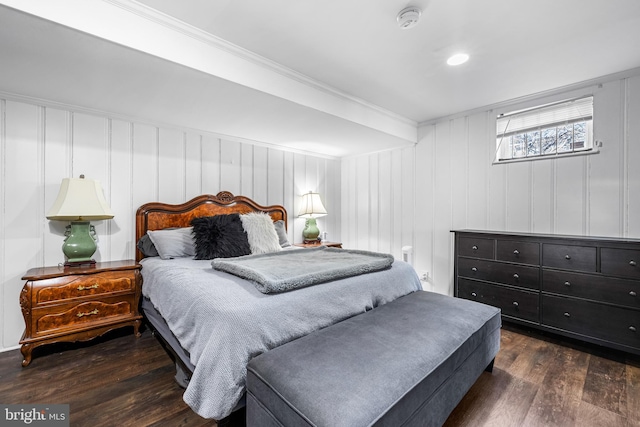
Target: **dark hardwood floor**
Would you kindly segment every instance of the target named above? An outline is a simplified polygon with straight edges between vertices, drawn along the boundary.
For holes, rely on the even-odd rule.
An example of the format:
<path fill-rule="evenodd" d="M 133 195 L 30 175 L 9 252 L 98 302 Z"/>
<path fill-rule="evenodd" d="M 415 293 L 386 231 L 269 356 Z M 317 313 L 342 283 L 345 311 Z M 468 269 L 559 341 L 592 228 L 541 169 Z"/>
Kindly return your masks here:
<path fill-rule="evenodd" d="M 640 363 L 637 357 L 547 335 L 542 335 L 506 325 L 502 330 L 501 350 L 495 362 L 493 373 L 484 373 L 447 420 L 446 427 L 463 426 L 640 426 Z M 88 343 L 58 344 L 35 349 L 32 364 L 24 369 L 20 365 L 22 358 L 18 350 L 0 353 L 0 403 L 8 404 L 31 403 L 70 403 L 70 422 L 73 426 L 216 426 L 215 422 L 203 419 L 191 411 L 182 400 L 182 390 L 173 380 L 174 368 L 170 359 L 148 329 L 139 339 L 134 338 L 129 329 L 123 329 Z"/>

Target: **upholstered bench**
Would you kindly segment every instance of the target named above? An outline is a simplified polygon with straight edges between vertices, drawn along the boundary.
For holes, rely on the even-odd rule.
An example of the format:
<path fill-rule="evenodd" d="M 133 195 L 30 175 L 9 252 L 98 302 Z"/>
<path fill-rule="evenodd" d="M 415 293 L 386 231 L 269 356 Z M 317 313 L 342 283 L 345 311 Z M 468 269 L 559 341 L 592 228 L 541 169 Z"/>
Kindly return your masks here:
<path fill-rule="evenodd" d="M 485 369 L 491 372 L 500 342 L 501 311 L 491 306 L 423 291 L 418 291 L 367 312 L 313 333 L 255 357 L 248 365 L 247 386 L 247 427 L 266 426 L 317 426 L 332 427 L 387 426 L 435 426 L 443 424 L 451 412 Z"/>

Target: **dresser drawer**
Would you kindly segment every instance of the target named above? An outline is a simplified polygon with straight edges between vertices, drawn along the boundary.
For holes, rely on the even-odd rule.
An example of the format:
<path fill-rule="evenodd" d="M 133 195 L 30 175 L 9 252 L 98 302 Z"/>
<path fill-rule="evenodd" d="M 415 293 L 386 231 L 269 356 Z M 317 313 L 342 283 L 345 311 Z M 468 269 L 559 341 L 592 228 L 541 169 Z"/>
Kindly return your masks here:
<path fill-rule="evenodd" d="M 602 273 L 617 276 L 635 278 L 640 279 L 640 250 L 619 249 L 609 248 L 601 248 L 601 269 Z"/>
<path fill-rule="evenodd" d="M 543 270 L 543 276 L 542 291 L 570 296 L 617 304 L 640 309 L 640 282 L 629 280 L 578 273 L 550 270 Z"/>
<path fill-rule="evenodd" d="M 134 292 L 136 282 L 135 271 L 126 271 L 124 272 L 103 272 L 99 274 L 91 275 L 68 276 L 57 278 L 38 281 L 34 283 L 34 306 L 85 297 L 97 296 L 117 292 Z"/>
<path fill-rule="evenodd" d="M 495 240 L 489 239 L 470 237 L 460 237 L 458 240 L 457 254 L 461 256 L 474 257 L 478 258 L 493 259 L 494 257 L 494 248 Z"/>
<path fill-rule="evenodd" d="M 509 316 L 515 318 L 535 322 L 539 322 L 539 293 L 520 290 L 463 279 L 459 279 L 458 284 L 458 297 L 483 303 L 497 307 L 501 309 L 503 315 Z"/>
<path fill-rule="evenodd" d="M 549 326 L 576 333 L 640 349 L 640 311 L 624 308 L 610 306 L 593 302 L 553 296 L 544 295 L 542 302 L 543 309 L 542 318 L 543 325 Z"/>
<path fill-rule="evenodd" d="M 106 323 L 112 323 L 121 320 L 125 320 L 135 316 L 136 310 L 134 294 L 130 296 L 108 299 L 101 301 L 91 301 L 75 304 L 68 304 L 44 308 L 34 309 L 31 323 L 32 327 L 32 339 L 41 336 L 47 336 L 88 327 L 96 327 Z"/>
<path fill-rule="evenodd" d="M 540 265 L 540 244 L 533 242 L 525 242 L 513 240 L 497 240 L 496 257 L 497 260 L 526 264 L 535 265 Z"/>
<path fill-rule="evenodd" d="M 596 247 L 586 246 L 563 245 L 553 244 L 543 244 L 543 265 L 545 266 L 571 270 L 594 272 L 597 270 L 597 263 L 596 258 L 597 252 Z"/>
<path fill-rule="evenodd" d="M 458 258 L 458 276 L 463 277 L 494 282 L 539 290 L 539 268 L 508 263 L 467 258 Z"/>

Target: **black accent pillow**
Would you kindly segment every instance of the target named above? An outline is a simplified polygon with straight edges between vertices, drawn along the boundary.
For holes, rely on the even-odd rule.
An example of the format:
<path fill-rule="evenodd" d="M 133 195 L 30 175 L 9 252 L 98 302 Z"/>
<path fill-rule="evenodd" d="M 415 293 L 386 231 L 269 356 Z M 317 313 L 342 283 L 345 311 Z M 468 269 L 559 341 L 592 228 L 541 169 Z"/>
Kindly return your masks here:
<path fill-rule="evenodd" d="M 251 248 L 239 214 L 228 214 L 206 217 L 194 218 L 191 222 L 193 229 L 195 244 L 195 259 L 204 260 L 216 258 L 223 258 L 234 257 L 251 254 Z"/>

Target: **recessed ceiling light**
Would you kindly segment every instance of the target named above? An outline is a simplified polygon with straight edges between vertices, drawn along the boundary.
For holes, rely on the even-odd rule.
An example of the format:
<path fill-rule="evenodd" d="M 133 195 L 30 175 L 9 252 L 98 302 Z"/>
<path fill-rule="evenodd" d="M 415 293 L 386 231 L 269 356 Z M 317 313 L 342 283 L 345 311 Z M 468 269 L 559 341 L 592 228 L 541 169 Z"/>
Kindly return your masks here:
<path fill-rule="evenodd" d="M 464 53 L 459 53 L 452 56 L 447 60 L 447 64 L 453 66 L 460 65 L 468 61 L 469 57 L 469 55 Z"/>

